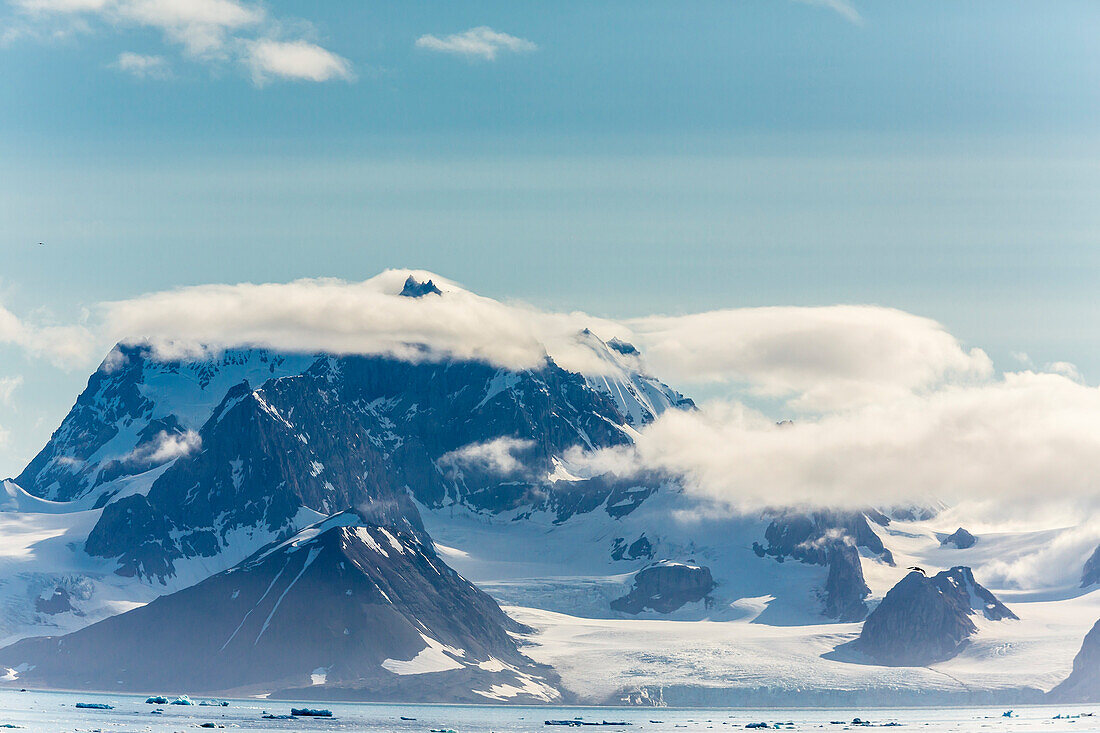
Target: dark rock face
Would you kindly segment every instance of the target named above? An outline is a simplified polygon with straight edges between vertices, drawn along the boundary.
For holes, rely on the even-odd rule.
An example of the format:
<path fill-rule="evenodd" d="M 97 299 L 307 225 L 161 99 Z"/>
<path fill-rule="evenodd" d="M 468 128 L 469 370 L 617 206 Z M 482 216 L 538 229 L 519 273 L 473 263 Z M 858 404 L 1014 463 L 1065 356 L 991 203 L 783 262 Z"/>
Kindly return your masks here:
<path fill-rule="evenodd" d="M 98 487 L 110 481 L 147 470 L 172 459 L 156 450 L 159 435 L 175 436 L 188 429 L 198 429 L 224 394 L 226 377 L 238 381 L 243 378 L 263 380 L 304 370 L 314 358 L 273 354 L 262 349 L 229 350 L 216 357 L 195 361 L 157 361 L 145 345 L 118 345 L 96 371 L 64 420 L 46 445 L 15 481 L 31 495 L 57 501 L 69 501 L 93 494 Z"/>
<path fill-rule="evenodd" d="M 48 600 L 40 597 L 35 599 L 35 609 L 39 612 L 54 615 L 67 612 L 74 611 L 68 591 L 58 586 Z"/>
<path fill-rule="evenodd" d="M 974 546 L 978 539 L 965 529 L 960 527 L 952 534 L 941 541 L 942 546 L 952 545 L 959 549 L 967 549 Z"/>
<path fill-rule="evenodd" d="M 664 561 L 644 568 L 635 575 L 633 589 L 626 595 L 609 603 L 612 610 L 635 615 L 649 608 L 663 614 L 671 613 L 686 604 L 705 599 L 715 585 L 710 570 L 705 567 Z"/>
<path fill-rule="evenodd" d="M 821 510 L 812 513 L 787 512 L 775 517 L 765 531 L 766 547 L 756 542 L 752 547 L 759 557 L 771 556 L 781 562 L 790 557 L 804 563 L 827 566 L 829 571 L 824 590 L 823 615 L 846 622 L 863 620 L 867 613 L 866 599 L 870 592 L 864 578 L 858 548 L 863 547 L 878 555 L 882 561 L 892 565 L 894 558 L 868 523 L 868 513 Z M 890 520 L 874 511 L 871 516 L 885 524 Z"/>
<path fill-rule="evenodd" d="M 130 690 L 185 689 L 206 693 L 237 691 L 277 691 L 276 697 L 479 701 L 494 700 L 492 685 L 510 685 L 526 690 L 507 701 L 548 701 L 557 697 L 553 675 L 521 655 L 508 632 L 523 631 L 490 598 L 453 572 L 415 532 L 374 524 L 350 512 L 331 517 L 284 542 L 268 546 L 244 562 L 191 587 L 60 638 L 44 637 L 24 640 L 0 651 L 0 659 L 9 666 L 34 665 L 24 677 L 28 683 L 58 688 Z M 322 671 L 321 685 L 310 676 Z"/>
<path fill-rule="evenodd" d="M 1093 585 L 1100 584 L 1100 546 L 1098 546 L 1092 555 L 1085 563 L 1083 569 L 1081 587 L 1085 588 Z"/>
<path fill-rule="evenodd" d="M 997 621 L 1009 619 L 1018 620 L 1016 615 L 987 589 L 977 583 L 970 568 L 965 566 L 957 566 L 939 573 L 932 580 L 945 595 L 954 595 L 959 605 L 968 609 L 971 613 L 980 612 L 989 620 Z"/>
<path fill-rule="evenodd" d="M 652 559 L 653 555 L 653 548 L 651 543 L 644 533 L 628 545 L 624 538 L 615 538 L 612 549 L 611 556 L 613 560 L 619 561 L 625 559 L 634 560 L 642 558 Z"/>
<path fill-rule="evenodd" d="M 443 294 L 430 278 L 425 282 L 420 282 L 414 277 L 410 275 L 404 283 L 403 288 L 399 295 L 406 297 L 418 298 L 430 294 L 441 295 Z"/>
<path fill-rule="evenodd" d="M 855 547 L 845 542 L 835 542 L 830 545 L 828 556 L 829 571 L 825 588 L 824 615 L 842 622 L 855 622 L 863 620 L 867 614 L 867 606 L 865 600 L 870 593 L 865 581 L 859 554 Z"/>
<path fill-rule="evenodd" d="M 828 564 L 828 548 L 830 538 L 849 538 L 855 546 L 868 549 L 888 564 L 893 565 L 893 556 L 870 526 L 865 512 L 820 510 L 808 513 L 791 511 L 777 515 L 765 531 L 766 547 L 753 543 L 758 555 L 768 555 L 781 559 L 789 557 L 811 564 L 824 565 Z"/>
<path fill-rule="evenodd" d="M 917 571 L 911 572 L 889 591 L 881 603 L 867 618 L 857 643 L 858 648 L 880 663 L 897 666 L 923 666 L 951 658 L 961 650 L 967 639 L 978 630 L 969 616 L 980 610 L 988 618 L 996 620 L 1017 618 L 987 590 L 975 581 L 969 568 L 959 566 L 930 578 Z"/>
<path fill-rule="evenodd" d="M 1100 701 L 1100 621 L 1098 621 L 1084 639 L 1081 649 L 1074 659 L 1072 672 L 1069 677 L 1050 692 L 1048 697 L 1057 702 L 1071 702 L 1092 703 Z"/>
<path fill-rule="evenodd" d="M 455 502 L 490 514 L 523 507 L 553 512 L 559 521 L 603 507 L 613 516 L 625 516 L 649 496 L 660 482 L 619 481 L 609 477 L 551 482 L 555 458 L 574 446 L 610 447 L 631 441 L 618 403 L 607 393 L 592 388 L 581 375 L 564 371 L 549 361 L 539 370 L 512 372 L 477 362 L 410 362 L 382 357 L 317 358 L 303 373 L 267 379 L 258 389 L 244 381 L 229 389 L 196 434 L 201 448 L 175 459 L 144 496 L 137 494 L 108 504 L 85 546 L 90 555 L 120 558 L 120 574 L 164 579 L 174 574 L 180 558 L 221 556 L 243 532 L 256 531 L 274 539 L 296 530 L 295 518 L 303 507 L 325 514 L 369 506 L 377 521 L 420 532 L 421 522 L 409 494 L 430 507 Z M 505 440 L 516 459 L 508 469 L 470 457 L 470 448 Z M 171 427 L 164 420 L 156 425 L 159 435 Z M 229 554 L 224 568 L 244 556 Z"/>

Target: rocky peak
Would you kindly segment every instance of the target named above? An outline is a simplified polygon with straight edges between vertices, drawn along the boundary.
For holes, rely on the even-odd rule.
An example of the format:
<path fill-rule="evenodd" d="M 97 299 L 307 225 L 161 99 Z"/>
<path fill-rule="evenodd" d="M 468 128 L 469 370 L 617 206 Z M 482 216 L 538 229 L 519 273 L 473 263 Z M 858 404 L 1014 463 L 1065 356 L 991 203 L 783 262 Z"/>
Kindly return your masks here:
<path fill-rule="evenodd" d="M 978 539 L 964 528 L 960 527 L 952 534 L 944 538 L 941 542 L 942 546 L 954 545 L 958 549 L 967 549 L 974 546 Z"/>
<path fill-rule="evenodd" d="M 1015 615 L 987 590 L 976 582 L 969 567 L 959 566 L 930 577 L 918 571 L 912 571 L 891 589 L 875 610 L 867 617 L 857 643 L 859 649 L 880 663 L 899 666 L 922 666 L 946 660 L 958 654 L 970 636 L 978 631 L 970 616 L 979 610 L 990 620 L 1017 619 Z"/>
<path fill-rule="evenodd" d="M 430 294 L 442 295 L 441 291 L 430 278 L 424 282 L 418 281 L 414 276 L 409 275 L 404 284 L 403 288 L 399 294 L 401 296 L 413 298 L 420 298 Z"/>

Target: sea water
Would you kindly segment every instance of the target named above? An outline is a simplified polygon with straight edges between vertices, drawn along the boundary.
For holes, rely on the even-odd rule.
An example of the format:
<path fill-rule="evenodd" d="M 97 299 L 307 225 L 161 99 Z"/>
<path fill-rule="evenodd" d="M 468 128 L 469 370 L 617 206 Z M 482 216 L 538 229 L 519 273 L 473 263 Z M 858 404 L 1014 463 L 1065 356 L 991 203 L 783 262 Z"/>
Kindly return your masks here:
<path fill-rule="evenodd" d="M 158 732 L 197 730 L 205 722 L 234 731 L 352 731 L 414 733 L 444 730 L 466 733 L 578 730 L 661 733 L 688 731 L 744 730 L 749 724 L 768 723 L 769 729 L 802 730 L 862 730 L 865 725 L 902 730 L 983 732 L 1012 731 L 1100 731 L 1100 706 L 1028 706 L 1007 710 L 1003 708 L 716 709 L 564 707 L 527 707 L 476 705 L 438 705 L 293 702 L 253 699 L 228 701 L 228 706 L 186 706 L 146 704 L 144 696 L 0 690 L 0 732 L 10 725 L 31 733 L 111 731 Z M 264 715 L 288 715 L 292 707 L 324 708 L 334 713 L 332 718 L 264 719 Z M 572 728 L 546 725 L 546 720 L 613 724 Z M 110 710 L 76 708 L 77 703 L 111 704 Z M 171 700 L 177 693 L 163 692 Z"/>

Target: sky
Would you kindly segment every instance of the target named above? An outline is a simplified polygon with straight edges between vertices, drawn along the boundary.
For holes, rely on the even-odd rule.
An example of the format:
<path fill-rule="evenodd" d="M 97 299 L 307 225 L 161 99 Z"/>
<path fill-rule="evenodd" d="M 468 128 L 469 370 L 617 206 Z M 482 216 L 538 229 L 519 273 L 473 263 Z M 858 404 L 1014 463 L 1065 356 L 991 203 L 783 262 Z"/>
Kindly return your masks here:
<path fill-rule="evenodd" d="M 770 306 L 875 305 L 934 320 L 959 343 L 959 354 L 988 354 L 995 374 L 1024 369 L 1069 373 L 1088 386 L 1100 380 L 1100 307 L 1094 291 L 1100 270 L 1100 44 L 1100 4 L 1026 2 L 727 0 L 708 2 L 266 2 L 235 0 L 0 0 L 0 303 L 16 320 L 5 338 L 0 314 L 0 475 L 15 475 L 45 442 L 109 347 L 107 304 L 180 287 L 336 277 L 355 284 L 389 268 L 424 268 L 497 300 L 520 300 L 551 313 L 578 311 L 615 321 Z M 666 359 L 678 387 L 704 396 L 747 387 L 758 396 L 776 364 L 763 363 L 718 385 Z M 777 413 L 814 390 L 801 382 L 783 392 Z M 58 339 L 79 346 L 59 354 Z"/>

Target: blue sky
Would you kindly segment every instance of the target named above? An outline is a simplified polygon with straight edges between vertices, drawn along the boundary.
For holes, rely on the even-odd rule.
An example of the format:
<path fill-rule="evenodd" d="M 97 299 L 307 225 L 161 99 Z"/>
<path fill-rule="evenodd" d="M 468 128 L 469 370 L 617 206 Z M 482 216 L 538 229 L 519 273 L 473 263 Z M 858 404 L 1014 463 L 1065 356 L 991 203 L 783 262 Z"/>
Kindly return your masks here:
<path fill-rule="evenodd" d="M 445 274 L 479 293 L 616 317 L 759 305 L 882 304 L 933 318 L 1008 369 L 1021 352 L 1037 363 L 1072 361 L 1091 384 L 1100 372 L 1100 308 L 1094 291 L 1100 269 L 1100 43 L 1100 6 L 1094 3 L 733 0 L 706 2 L 268 2 L 262 6 L 233 0 L 6 0 L 0 7 L 0 303 L 23 318 L 70 324 L 95 304 L 182 285 L 331 276 L 362 280 L 388 267 L 421 267 Z M 56 425 L 87 378 L 87 366 L 62 368 L 0 343 L 0 377 L 22 380 L 0 404 L 0 474 L 15 474 Z M 213 12 L 198 24 L 176 6 Z M 494 34 L 453 37 L 481 27 Z"/>

